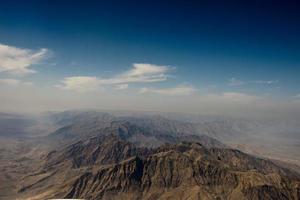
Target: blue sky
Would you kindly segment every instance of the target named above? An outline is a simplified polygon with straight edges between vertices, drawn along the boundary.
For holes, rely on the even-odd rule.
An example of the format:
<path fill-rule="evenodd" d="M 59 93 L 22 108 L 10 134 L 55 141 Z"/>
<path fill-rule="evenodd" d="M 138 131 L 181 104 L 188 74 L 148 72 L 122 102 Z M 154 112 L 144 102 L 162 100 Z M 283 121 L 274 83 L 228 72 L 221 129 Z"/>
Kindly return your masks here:
<path fill-rule="evenodd" d="M 177 96 L 189 98 L 193 95 L 209 97 L 213 96 L 239 98 L 252 99 L 266 97 L 276 100 L 295 100 L 300 93 L 300 55 L 300 14 L 298 1 L 250 1 L 242 3 L 238 1 L 217 1 L 213 3 L 209 1 L 171 1 L 86 1 L 79 3 L 71 1 L 1 1 L 0 10 L 0 56 L 0 87 L 4 90 L 24 90 L 38 90 L 39 95 L 45 98 L 50 93 L 57 96 L 62 91 L 77 99 L 79 95 L 100 92 L 108 96 L 118 93 L 140 99 L 139 95 L 149 95 L 160 100 L 148 109 L 160 109 L 159 102 L 166 101 L 165 96 Z M 6 102 L 16 97 L 5 94 Z M 80 107 L 97 107 L 97 104 L 86 104 Z M 105 104 L 99 107 L 114 107 Z M 48 102 L 46 108 L 52 108 Z M 8 57 L 15 60 L 6 61 Z M 132 108 L 128 104 L 125 108 Z"/>

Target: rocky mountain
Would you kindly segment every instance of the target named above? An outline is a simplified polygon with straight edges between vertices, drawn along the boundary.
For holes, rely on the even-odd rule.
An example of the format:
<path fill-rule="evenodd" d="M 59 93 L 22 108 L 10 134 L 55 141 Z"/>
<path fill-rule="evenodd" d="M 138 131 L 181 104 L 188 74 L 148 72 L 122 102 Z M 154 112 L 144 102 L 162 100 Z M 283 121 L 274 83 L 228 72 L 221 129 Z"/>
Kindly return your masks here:
<path fill-rule="evenodd" d="M 85 123 L 91 121 L 104 122 L 108 122 L 113 120 L 117 118 L 113 115 L 106 112 L 90 111 L 89 111 L 69 110 L 68 111 L 58 112 L 48 112 L 43 114 L 44 118 L 46 118 L 53 123 L 62 127 L 78 123 Z"/>
<path fill-rule="evenodd" d="M 138 148 L 131 143 L 121 139 L 116 135 L 112 134 L 110 135 L 93 137 L 86 141 L 80 141 L 76 143 L 69 146 L 61 151 L 51 151 L 47 156 L 45 160 L 46 162 L 45 166 L 47 170 L 62 165 L 67 166 L 73 168 L 77 168 L 92 165 L 102 165 L 114 163 L 117 163 L 133 156 L 141 156 L 150 154 L 151 150 L 146 148 Z"/>
<path fill-rule="evenodd" d="M 296 172 L 300 167 L 280 160 L 271 161 L 267 159 L 261 159 L 268 154 L 262 153 L 260 146 L 253 146 L 252 155 L 263 155 L 258 158 L 233 149 L 234 142 L 238 142 L 238 148 L 249 152 L 249 144 L 256 140 L 265 145 L 272 145 L 273 152 L 277 153 L 292 143 L 285 139 L 290 139 L 297 145 L 297 137 L 282 137 L 279 143 L 273 143 L 279 137 L 270 137 L 268 133 L 259 135 L 256 131 L 272 131 L 259 123 L 249 121 L 215 118 L 188 121 L 163 117 L 162 115 L 112 115 L 107 113 L 92 111 L 68 111 L 59 113 L 49 113 L 29 118 L 23 117 L 24 121 L 31 120 L 28 125 L 20 123 L 22 132 L 3 136 L 0 141 L 0 200 L 23 199 L 74 198 L 95 199 L 299 199 L 299 176 Z M 10 115 L 3 115 L 1 119 L 5 128 L 7 120 L 13 124 L 17 117 Z M 285 158 L 290 155 L 295 157 L 296 154 L 284 154 Z M 289 124 L 290 131 L 295 130 Z M 276 130 L 284 131 L 284 127 Z"/>
<path fill-rule="evenodd" d="M 176 144 L 170 144 L 155 148 L 149 149 L 142 147 L 138 147 L 114 134 L 94 138 L 71 145 L 60 151 L 52 151 L 43 159 L 43 163 L 35 173 L 25 176 L 21 181 L 19 192 L 20 197 L 27 199 L 70 198 L 97 199 L 263 199 L 300 199 L 300 180 L 298 175 L 286 169 L 280 167 L 270 161 L 251 156 L 236 150 L 220 148 L 208 148 L 200 143 L 192 142 L 183 142 Z"/>

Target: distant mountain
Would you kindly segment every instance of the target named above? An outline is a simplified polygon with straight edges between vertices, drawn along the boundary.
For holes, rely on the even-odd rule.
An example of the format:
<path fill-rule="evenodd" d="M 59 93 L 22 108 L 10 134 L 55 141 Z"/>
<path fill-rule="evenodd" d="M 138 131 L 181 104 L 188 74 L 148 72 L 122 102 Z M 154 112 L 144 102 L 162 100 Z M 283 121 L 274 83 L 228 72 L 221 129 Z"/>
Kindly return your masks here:
<path fill-rule="evenodd" d="M 298 175 L 269 161 L 250 156 L 237 150 L 218 148 L 208 148 L 200 143 L 190 142 L 184 142 L 166 145 L 156 148 L 148 149 L 144 147 L 138 147 L 131 143 L 122 139 L 120 135 L 113 135 L 100 136 L 76 143 L 65 148 L 61 151 L 50 152 L 43 160 L 42 164 L 36 172 L 25 177 L 20 182 L 21 186 L 19 190 L 20 197 L 27 199 L 72 198 L 82 198 L 91 200 L 106 199 L 233 199 L 300 199 L 300 180 Z"/>
<path fill-rule="evenodd" d="M 116 121 L 99 121 L 96 119 L 89 119 L 91 120 L 77 122 L 69 126 L 66 126 L 61 128 L 47 136 L 44 140 L 51 143 L 52 145 L 56 145 L 58 146 L 72 143 L 77 141 L 82 140 L 101 135 L 115 134 L 123 139 L 131 142 L 138 146 L 153 147 L 157 147 L 162 145 L 166 143 L 176 143 L 180 141 L 197 141 L 201 142 L 208 147 L 225 147 L 225 145 L 215 139 L 205 135 L 193 134 L 195 132 L 179 132 L 170 128 L 170 130 L 166 131 L 155 125 L 149 126 L 142 124 L 137 123 L 133 121 L 126 119 L 120 119 Z"/>
<path fill-rule="evenodd" d="M 67 111 L 65 112 L 53 113 L 49 115 L 55 125 L 61 128 L 51 135 L 60 134 L 66 136 L 56 140 L 55 145 L 59 140 L 61 144 L 71 138 L 73 143 L 83 138 L 81 137 L 95 136 L 105 128 L 110 127 L 112 123 L 129 123 L 144 129 L 143 132 L 147 132 L 147 135 L 155 135 L 155 137 L 139 138 L 130 137 L 130 141 L 138 143 L 139 141 L 143 145 L 156 147 L 170 141 L 174 140 L 173 137 L 191 137 L 191 135 L 203 137 L 207 136 L 216 139 L 226 145 L 246 152 L 255 155 L 284 161 L 300 165 L 300 156 L 299 152 L 300 142 L 300 131 L 299 120 L 264 120 L 236 119 L 228 117 L 215 116 L 172 115 L 148 115 L 144 114 L 134 115 L 127 115 L 123 112 L 121 116 L 96 111 Z"/>
<path fill-rule="evenodd" d="M 116 117 L 110 114 L 105 112 L 91 111 L 84 111 L 68 110 L 70 111 L 58 112 L 52 112 L 44 113 L 44 117 L 46 118 L 53 123 L 62 127 L 65 126 L 71 125 L 77 123 L 83 123 L 91 121 L 98 122 L 108 122 L 114 120 Z"/>

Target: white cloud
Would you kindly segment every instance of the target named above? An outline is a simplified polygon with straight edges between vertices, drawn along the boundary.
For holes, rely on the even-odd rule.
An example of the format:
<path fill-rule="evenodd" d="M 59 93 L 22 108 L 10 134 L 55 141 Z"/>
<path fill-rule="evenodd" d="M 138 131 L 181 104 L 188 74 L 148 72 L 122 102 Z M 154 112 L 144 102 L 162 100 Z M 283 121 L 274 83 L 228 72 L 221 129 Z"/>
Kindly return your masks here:
<path fill-rule="evenodd" d="M 0 85 L 13 86 L 15 87 L 23 85 L 24 86 L 30 86 L 34 84 L 32 82 L 28 82 L 15 79 L 0 79 Z"/>
<path fill-rule="evenodd" d="M 49 52 L 49 50 L 44 48 L 43 48 L 39 50 L 35 51 L 28 49 L 24 49 L 12 46 L 5 45 L 0 43 L 0 72 L 5 72 L 14 75 L 24 75 L 30 73 L 35 73 L 36 71 L 30 68 L 33 64 L 36 64 L 45 59 Z"/>
<path fill-rule="evenodd" d="M 142 88 L 140 91 L 140 93 L 152 93 L 169 96 L 182 96 L 194 94 L 197 90 L 194 87 L 186 85 L 180 85 L 175 87 L 169 88 L 156 89 L 152 88 Z"/>
<path fill-rule="evenodd" d="M 229 81 L 228 85 L 231 86 L 239 86 L 247 84 L 265 84 L 267 85 L 276 84 L 280 81 L 278 80 L 259 80 L 245 81 L 239 80 L 235 78 L 231 78 Z"/>
<path fill-rule="evenodd" d="M 62 81 L 63 85 L 57 85 L 58 88 L 66 90 L 74 90 L 79 92 L 83 92 L 96 90 L 99 86 L 99 81 L 96 77 L 82 76 L 76 76 L 74 77 L 67 77 Z"/>
<path fill-rule="evenodd" d="M 300 98 L 300 94 L 298 94 L 294 96 L 297 98 Z"/>
<path fill-rule="evenodd" d="M 170 67 L 166 66 L 162 66 L 150 64 L 143 64 L 139 63 L 139 64 L 135 63 L 134 65 L 133 63 L 133 68 L 125 72 L 108 79 L 99 79 L 100 83 L 106 85 L 113 84 L 117 84 L 138 83 L 145 83 L 158 82 L 167 80 L 168 76 L 166 73 L 170 71 Z"/>
<path fill-rule="evenodd" d="M 85 76 L 66 77 L 58 87 L 62 89 L 72 90 L 79 91 L 89 91 L 97 89 L 102 86 L 112 86 L 117 89 L 124 89 L 128 88 L 128 84 L 133 83 L 148 83 L 159 82 L 167 80 L 168 76 L 167 72 L 168 72 L 172 69 L 167 66 L 162 66 L 150 64 L 139 64 L 135 63 L 137 64 L 133 64 L 133 68 L 123 73 L 114 76 L 110 78 L 101 78 Z"/>

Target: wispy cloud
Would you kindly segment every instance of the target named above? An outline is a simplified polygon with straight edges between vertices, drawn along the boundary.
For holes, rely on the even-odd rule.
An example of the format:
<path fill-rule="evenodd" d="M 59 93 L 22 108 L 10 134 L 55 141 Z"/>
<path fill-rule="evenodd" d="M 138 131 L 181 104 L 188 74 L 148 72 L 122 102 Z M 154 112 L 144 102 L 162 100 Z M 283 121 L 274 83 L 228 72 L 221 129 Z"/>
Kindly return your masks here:
<path fill-rule="evenodd" d="M 133 64 L 133 68 L 120 74 L 118 74 L 110 78 L 101 78 L 85 76 L 66 77 L 62 82 L 62 84 L 57 86 L 62 89 L 72 90 L 79 91 L 89 91 L 94 90 L 102 86 L 112 86 L 117 89 L 124 89 L 128 88 L 128 84 L 133 83 L 148 83 L 159 82 L 164 81 L 168 79 L 169 75 L 167 74 L 172 68 L 168 66 L 162 66 L 150 64 L 140 63 Z"/>
<path fill-rule="evenodd" d="M 151 93 L 163 95 L 170 96 L 182 96 L 194 94 L 197 90 L 192 86 L 186 85 L 180 85 L 175 87 L 169 88 L 163 88 L 159 89 L 149 88 L 142 88 L 140 91 L 140 93 Z"/>
<path fill-rule="evenodd" d="M 114 89 L 120 90 L 123 90 L 128 88 L 128 84 L 122 84 L 118 85 L 116 85 L 115 84 Z"/>
<path fill-rule="evenodd" d="M 250 81 L 250 83 L 263 84 L 267 84 L 267 85 L 279 83 L 279 80 L 253 80 L 255 81 Z"/>
<path fill-rule="evenodd" d="M 30 86 L 34 84 L 31 82 L 23 81 L 15 79 L 0 79 L 0 85 L 12 86 L 14 87 L 23 85 L 21 86 Z"/>
<path fill-rule="evenodd" d="M 231 86 L 239 86 L 245 84 L 244 82 L 235 78 L 231 78 L 229 81 L 228 85 Z"/>
<path fill-rule="evenodd" d="M 21 48 L 5 45 L 0 43 L 0 72 L 3 72 L 14 75 L 23 75 L 31 73 L 35 73 L 36 71 L 29 67 L 40 62 L 48 56 L 49 50 L 45 48 L 40 49 L 35 51 L 33 50 Z"/>
<path fill-rule="evenodd" d="M 233 102 L 247 103 L 255 101 L 261 99 L 261 97 L 255 95 L 245 94 L 247 93 L 233 92 L 224 92 L 220 94 L 209 94 L 205 96 L 212 100 L 222 101 Z"/>
<path fill-rule="evenodd" d="M 229 79 L 228 85 L 231 86 L 239 86 L 247 84 L 264 84 L 268 85 L 275 84 L 279 83 L 279 80 L 256 80 L 244 81 L 237 79 L 233 77 L 234 78 Z"/>
<path fill-rule="evenodd" d="M 232 92 L 225 92 L 223 93 L 222 93 L 221 97 L 224 97 L 222 98 L 234 101 L 239 101 L 248 102 L 258 100 L 260 97 L 254 95 L 244 94 L 246 93 Z"/>

